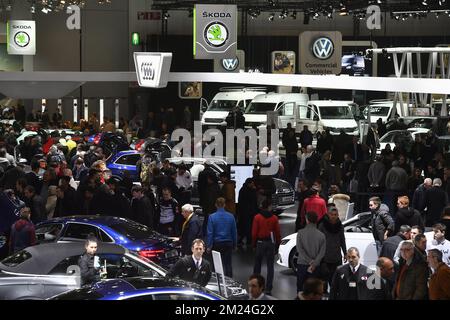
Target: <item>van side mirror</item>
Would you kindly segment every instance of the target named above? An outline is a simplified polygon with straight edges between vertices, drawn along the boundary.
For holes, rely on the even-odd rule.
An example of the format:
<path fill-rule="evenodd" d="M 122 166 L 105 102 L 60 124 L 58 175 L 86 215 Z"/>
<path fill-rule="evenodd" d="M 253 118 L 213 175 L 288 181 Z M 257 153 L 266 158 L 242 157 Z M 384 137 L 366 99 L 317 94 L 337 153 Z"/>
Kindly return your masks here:
<path fill-rule="evenodd" d="M 208 107 L 207 105 L 202 105 L 201 111 L 202 110 L 204 112 L 206 112 Z"/>
<path fill-rule="evenodd" d="M 319 118 L 317 114 L 314 114 L 313 120 L 315 121 L 319 121 Z"/>

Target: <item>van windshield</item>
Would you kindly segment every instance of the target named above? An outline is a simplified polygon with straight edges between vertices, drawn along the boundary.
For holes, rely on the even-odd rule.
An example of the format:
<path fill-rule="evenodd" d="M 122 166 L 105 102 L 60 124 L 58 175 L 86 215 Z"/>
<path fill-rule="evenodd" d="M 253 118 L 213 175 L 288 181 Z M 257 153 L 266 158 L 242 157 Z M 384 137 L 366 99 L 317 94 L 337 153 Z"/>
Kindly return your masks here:
<path fill-rule="evenodd" d="M 371 116 L 388 116 L 391 107 L 387 106 L 370 106 L 371 110 Z M 364 116 L 368 117 L 368 106 L 364 111 Z"/>
<path fill-rule="evenodd" d="M 234 100 L 213 100 L 210 105 L 208 109 L 208 111 L 232 111 L 235 106 L 236 106 L 238 101 Z"/>
<path fill-rule="evenodd" d="M 247 108 L 246 113 L 259 114 L 265 114 L 269 111 L 274 111 L 276 107 L 276 103 L 264 103 L 252 102 Z"/>
<path fill-rule="evenodd" d="M 323 119 L 354 119 L 354 117 L 349 106 L 323 106 L 319 108 L 322 120 Z"/>

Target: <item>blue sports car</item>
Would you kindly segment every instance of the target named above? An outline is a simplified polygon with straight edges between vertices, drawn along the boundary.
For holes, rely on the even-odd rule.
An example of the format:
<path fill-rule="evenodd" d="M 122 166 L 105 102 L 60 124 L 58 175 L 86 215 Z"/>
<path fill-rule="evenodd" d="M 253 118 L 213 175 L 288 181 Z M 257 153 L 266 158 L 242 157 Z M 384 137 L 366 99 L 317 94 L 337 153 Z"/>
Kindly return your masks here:
<path fill-rule="evenodd" d="M 114 154 L 108 159 L 106 164 L 107 168 L 111 171 L 112 176 L 115 176 L 121 178 L 123 177 L 123 173 L 126 169 L 130 174 L 130 177 L 133 182 L 139 181 L 139 177 L 137 168 L 136 164 L 141 158 L 141 153 L 135 150 L 128 150 L 126 151 L 121 151 Z"/>
<path fill-rule="evenodd" d="M 203 287 L 182 280 L 163 278 L 155 278 L 135 277 L 137 278 L 119 279 L 114 279 L 101 281 L 89 286 L 67 292 L 53 297 L 52 300 L 224 300 L 226 299 Z"/>
<path fill-rule="evenodd" d="M 39 243 L 60 242 L 76 242 L 85 241 L 90 234 L 94 235 L 102 242 L 119 244 L 131 251 L 135 251 L 140 255 L 153 261 L 163 266 L 169 266 L 177 261 L 179 257 L 179 249 L 177 243 L 172 239 L 149 229 L 148 227 L 127 219 L 118 217 L 102 216 L 73 216 L 52 219 L 41 223 L 36 226 L 36 236 Z"/>

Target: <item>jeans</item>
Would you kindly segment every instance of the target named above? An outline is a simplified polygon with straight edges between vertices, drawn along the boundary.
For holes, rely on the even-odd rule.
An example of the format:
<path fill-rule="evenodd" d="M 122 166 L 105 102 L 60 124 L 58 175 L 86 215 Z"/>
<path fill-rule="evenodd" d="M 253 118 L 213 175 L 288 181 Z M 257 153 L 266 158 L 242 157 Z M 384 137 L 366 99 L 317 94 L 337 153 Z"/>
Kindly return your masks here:
<path fill-rule="evenodd" d="M 254 266 L 253 273 L 257 274 L 261 274 L 261 268 L 262 262 L 265 257 L 267 266 L 267 268 L 266 291 L 272 291 L 272 286 L 274 274 L 274 262 L 275 248 L 275 244 L 270 241 L 257 241 L 256 253 Z"/>
<path fill-rule="evenodd" d="M 303 291 L 303 287 L 304 283 L 308 278 L 313 277 L 317 277 L 318 273 L 318 267 L 316 267 L 314 271 L 311 273 L 310 273 L 306 270 L 311 266 L 307 265 L 303 265 L 299 264 L 297 270 L 297 292 L 299 292 Z"/>
<path fill-rule="evenodd" d="M 214 243 L 213 246 L 212 250 L 217 251 L 221 253 L 221 257 L 224 270 L 225 276 L 232 277 L 232 254 L 233 246 L 232 242 L 222 242 L 220 243 Z"/>

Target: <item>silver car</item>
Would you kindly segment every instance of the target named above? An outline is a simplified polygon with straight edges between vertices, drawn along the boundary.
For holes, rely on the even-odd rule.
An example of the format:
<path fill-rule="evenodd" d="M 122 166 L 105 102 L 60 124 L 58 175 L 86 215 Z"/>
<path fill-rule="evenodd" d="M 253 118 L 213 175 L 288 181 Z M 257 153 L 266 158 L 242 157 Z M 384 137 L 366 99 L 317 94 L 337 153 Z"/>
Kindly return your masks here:
<path fill-rule="evenodd" d="M 78 265 L 78 260 L 85 251 L 83 243 L 51 243 L 29 247 L 3 260 L 0 264 L 0 300 L 35 300 L 46 299 L 67 291 L 80 288 L 80 271 Z M 104 243 L 99 243 L 97 252 L 101 265 L 105 265 L 107 270 L 107 279 L 134 277 L 138 276 L 155 277 L 164 277 L 168 271 L 149 260 L 134 253 L 119 245 Z M 241 285 L 232 279 L 228 278 L 226 280 L 228 297 L 232 299 L 243 299 L 247 297 L 247 292 Z M 215 273 L 206 288 L 216 292 L 219 291 Z"/>

